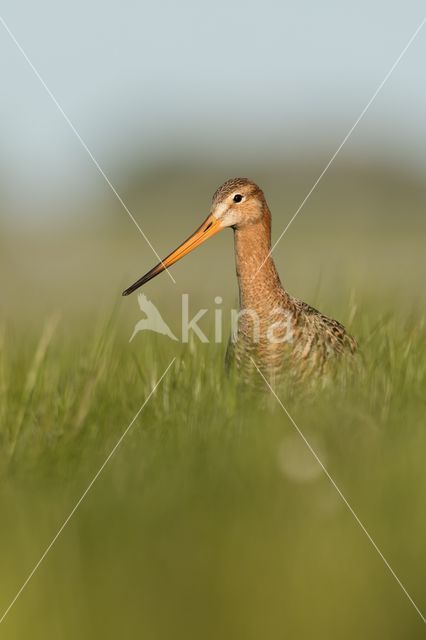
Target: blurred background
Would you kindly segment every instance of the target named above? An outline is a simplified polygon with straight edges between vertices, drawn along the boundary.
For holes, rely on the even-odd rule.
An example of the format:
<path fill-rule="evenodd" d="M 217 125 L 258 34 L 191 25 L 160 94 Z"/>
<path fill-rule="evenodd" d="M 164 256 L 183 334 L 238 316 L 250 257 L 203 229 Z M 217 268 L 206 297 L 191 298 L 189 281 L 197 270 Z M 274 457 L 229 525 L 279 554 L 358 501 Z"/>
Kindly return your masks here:
<path fill-rule="evenodd" d="M 386 638 L 424 637 L 422 621 L 299 440 L 279 407 L 268 414 L 260 401 L 245 405 L 223 374 L 223 345 L 182 345 L 144 333 L 127 343 L 140 314 L 136 296 L 121 298 L 121 292 L 158 260 L 2 24 L 0 26 L 1 99 L 0 104 L 0 514 L 1 614 L 172 357 L 178 356 L 172 372 L 5 622 L 6 638 L 233 638 Z M 208 213 L 213 192 L 227 177 L 249 176 L 264 189 L 273 217 L 273 240 L 279 236 L 424 17 L 424 2 L 389 3 L 382 0 L 280 2 L 276 1 L 82 2 L 3 0 L 0 14 L 159 255 L 165 256 L 199 225 Z M 290 394 L 290 408 L 421 609 L 425 600 L 425 409 L 426 144 L 425 32 L 423 28 L 273 253 L 287 290 L 345 323 L 357 337 L 365 354 L 366 372 L 356 387 L 304 398 Z M 191 292 L 190 308 L 215 307 L 214 296 L 222 296 L 224 310 L 235 305 L 237 296 L 232 233 L 227 230 L 172 268 L 175 285 L 165 273 L 144 288 L 175 333 L 180 331 L 181 293 Z M 208 319 L 199 324 L 209 334 Z"/>
<path fill-rule="evenodd" d="M 193 230 L 206 215 L 214 189 L 229 176 L 248 175 L 263 186 L 273 213 L 273 237 L 279 235 L 423 18 L 423 3 L 414 1 L 399 6 L 380 1 L 312 3 L 244 2 L 82 3 L 43 2 L 36 3 L 3 2 L 3 18 L 159 254 L 164 255 Z M 3 83 L 0 110 L 1 161 L 0 166 L 2 312 L 18 319 L 45 315 L 47 309 L 63 309 L 69 317 L 101 309 L 119 299 L 120 290 L 158 261 L 150 249 L 2 25 L 0 51 Z M 323 287 L 330 298 L 349 294 L 347 284 L 366 295 L 400 296 L 406 305 L 424 300 L 424 289 L 417 286 L 420 273 L 424 275 L 426 90 L 423 78 L 426 38 L 419 34 L 274 253 L 286 287 L 314 304 Z M 199 292 L 209 300 L 218 292 L 230 303 L 236 296 L 231 235 L 228 231 L 174 268 L 175 286 L 166 274 L 145 289 L 155 301 L 175 305 L 183 291 Z M 338 288 L 344 277 L 345 292 Z M 127 311 L 133 300 L 124 300 Z"/>

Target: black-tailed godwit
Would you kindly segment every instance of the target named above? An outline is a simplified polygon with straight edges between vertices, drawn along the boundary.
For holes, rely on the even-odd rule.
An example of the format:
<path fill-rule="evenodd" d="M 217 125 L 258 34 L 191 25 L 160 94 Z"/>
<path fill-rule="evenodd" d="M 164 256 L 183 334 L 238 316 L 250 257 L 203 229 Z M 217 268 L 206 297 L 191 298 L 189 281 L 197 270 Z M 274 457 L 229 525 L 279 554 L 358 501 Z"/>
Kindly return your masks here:
<path fill-rule="evenodd" d="M 351 354 L 356 351 L 356 342 L 339 322 L 324 315 L 304 302 L 290 295 L 282 286 L 271 253 L 271 214 L 262 190 L 248 178 L 234 178 L 225 182 L 214 194 L 210 214 L 200 227 L 172 253 L 122 293 L 128 295 L 172 265 L 222 229 L 230 227 L 234 230 L 236 269 L 239 287 L 240 309 L 236 334 L 228 349 L 227 361 L 234 361 L 239 369 L 253 369 L 253 360 L 261 370 L 271 375 L 287 372 L 309 374 L 321 373 L 328 369 L 327 365 L 346 353 Z"/>

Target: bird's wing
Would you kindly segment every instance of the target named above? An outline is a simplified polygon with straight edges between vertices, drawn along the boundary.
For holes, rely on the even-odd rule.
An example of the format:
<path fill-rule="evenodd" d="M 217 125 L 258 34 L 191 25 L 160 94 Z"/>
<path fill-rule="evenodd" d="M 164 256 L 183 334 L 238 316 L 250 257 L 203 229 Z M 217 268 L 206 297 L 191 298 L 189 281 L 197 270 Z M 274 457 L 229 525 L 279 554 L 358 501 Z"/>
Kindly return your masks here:
<path fill-rule="evenodd" d="M 355 353 L 357 346 L 356 340 L 349 334 L 341 323 L 323 314 L 313 307 L 301 301 L 297 301 L 298 306 L 303 317 L 306 332 L 306 336 L 316 336 L 316 343 L 319 339 L 328 353 Z"/>

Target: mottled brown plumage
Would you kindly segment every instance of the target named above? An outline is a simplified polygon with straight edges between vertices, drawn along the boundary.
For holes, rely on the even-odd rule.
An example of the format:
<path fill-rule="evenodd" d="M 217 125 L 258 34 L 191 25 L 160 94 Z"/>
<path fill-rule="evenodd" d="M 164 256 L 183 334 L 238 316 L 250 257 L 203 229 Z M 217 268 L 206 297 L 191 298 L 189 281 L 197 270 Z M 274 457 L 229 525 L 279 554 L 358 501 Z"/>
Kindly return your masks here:
<path fill-rule="evenodd" d="M 227 354 L 228 365 L 234 360 L 238 368 L 247 371 L 253 369 L 253 359 L 263 372 L 274 376 L 290 374 L 299 377 L 326 373 L 341 356 L 356 352 L 356 341 L 346 331 L 342 324 L 324 315 L 314 308 L 287 293 L 282 285 L 271 255 L 271 215 L 263 193 L 257 185 L 246 179 L 232 179 L 217 189 L 213 199 L 213 208 L 237 192 L 245 197 L 240 222 L 234 226 L 236 269 L 239 287 L 240 309 L 236 334 L 230 341 Z M 253 210 L 255 205 L 262 211 L 258 219 L 247 222 L 244 218 L 244 209 Z"/>
<path fill-rule="evenodd" d="M 234 230 L 236 267 L 239 288 L 240 308 L 235 328 L 227 353 L 227 362 L 235 364 L 244 374 L 254 369 L 254 363 L 268 376 L 290 375 L 300 379 L 306 376 L 314 377 L 324 374 L 343 356 L 353 354 L 356 350 L 356 343 L 341 324 L 287 293 L 282 286 L 271 254 L 271 215 L 262 190 L 248 178 L 233 178 L 218 188 L 213 197 L 211 213 L 195 233 L 160 263 L 123 293 L 127 295 L 181 258 L 223 228 L 230 227 Z"/>

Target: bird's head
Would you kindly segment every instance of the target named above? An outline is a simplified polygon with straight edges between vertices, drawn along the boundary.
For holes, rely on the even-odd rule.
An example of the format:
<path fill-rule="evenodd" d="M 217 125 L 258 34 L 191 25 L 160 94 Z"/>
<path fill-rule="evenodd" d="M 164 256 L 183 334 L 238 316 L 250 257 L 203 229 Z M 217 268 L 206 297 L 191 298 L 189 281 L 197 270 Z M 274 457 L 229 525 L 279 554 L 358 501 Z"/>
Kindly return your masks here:
<path fill-rule="evenodd" d="M 228 227 L 239 228 L 259 222 L 264 215 L 266 204 L 263 192 L 255 183 L 246 178 L 235 178 L 227 181 L 215 192 L 212 202 L 211 215 L 218 220 L 222 228 Z"/>
<path fill-rule="evenodd" d="M 214 194 L 210 213 L 201 226 L 186 240 L 163 260 L 123 292 L 123 295 L 128 295 L 179 260 L 208 239 L 223 229 L 229 227 L 237 229 L 260 222 L 264 216 L 268 214 L 268 210 L 262 190 L 253 182 L 246 178 L 234 178 L 225 182 Z"/>

